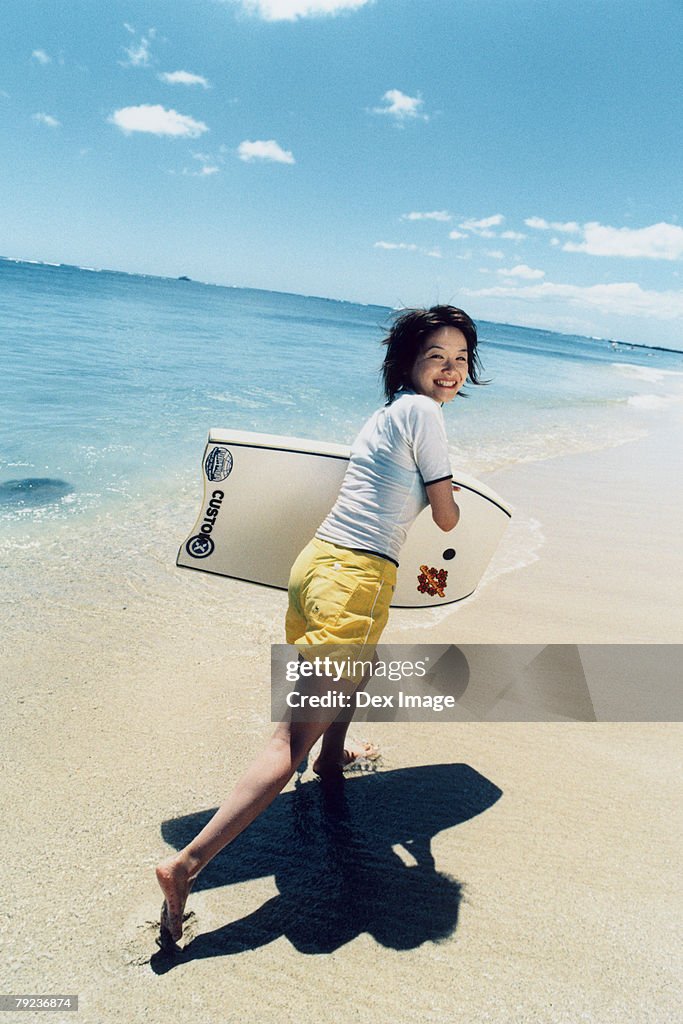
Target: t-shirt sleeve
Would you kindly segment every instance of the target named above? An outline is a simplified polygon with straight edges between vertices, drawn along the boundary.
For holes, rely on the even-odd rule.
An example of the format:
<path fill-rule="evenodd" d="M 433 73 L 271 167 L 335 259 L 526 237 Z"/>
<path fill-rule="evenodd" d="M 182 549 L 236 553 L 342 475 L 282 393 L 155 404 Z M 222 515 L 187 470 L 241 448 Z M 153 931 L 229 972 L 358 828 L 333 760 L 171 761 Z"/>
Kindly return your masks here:
<path fill-rule="evenodd" d="M 440 406 L 427 396 L 416 396 L 408 411 L 407 422 L 408 434 L 416 464 L 425 486 L 443 480 L 452 478 L 446 433 Z"/>

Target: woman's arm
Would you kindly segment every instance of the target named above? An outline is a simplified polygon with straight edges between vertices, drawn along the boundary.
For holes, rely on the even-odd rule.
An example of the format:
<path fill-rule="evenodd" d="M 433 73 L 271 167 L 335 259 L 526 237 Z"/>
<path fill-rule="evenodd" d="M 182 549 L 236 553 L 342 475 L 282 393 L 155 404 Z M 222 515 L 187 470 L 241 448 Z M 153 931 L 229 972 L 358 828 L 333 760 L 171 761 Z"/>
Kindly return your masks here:
<path fill-rule="evenodd" d="M 457 525 L 460 515 L 460 510 L 453 497 L 454 486 L 450 478 L 427 485 L 426 492 L 431 507 L 432 517 L 435 523 L 444 531 L 450 531 Z"/>

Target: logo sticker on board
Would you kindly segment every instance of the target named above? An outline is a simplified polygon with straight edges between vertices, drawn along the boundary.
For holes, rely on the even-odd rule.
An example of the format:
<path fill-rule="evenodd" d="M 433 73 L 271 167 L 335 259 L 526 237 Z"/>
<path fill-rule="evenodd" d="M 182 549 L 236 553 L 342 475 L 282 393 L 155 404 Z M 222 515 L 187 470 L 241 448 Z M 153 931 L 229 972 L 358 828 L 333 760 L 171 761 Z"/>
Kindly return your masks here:
<path fill-rule="evenodd" d="M 190 538 L 186 544 L 186 549 L 189 555 L 194 558 L 205 558 L 209 556 L 213 553 L 215 546 L 214 542 L 211 537 L 204 534 L 199 534 Z"/>
<path fill-rule="evenodd" d="M 206 458 L 204 466 L 207 478 L 211 481 L 221 481 L 227 478 L 233 467 L 233 458 L 229 450 L 223 447 L 214 447 Z"/>
<path fill-rule="evenodd" d="M 448 571 L 444 569 L 438 569 L 424 565 L 420 565 L 420 572 L 417 577 L 418 582 L 417 589 L 420 593 L 425 593 L 431 596 L 445 597 L 445 591 L 447 583 Z"/>

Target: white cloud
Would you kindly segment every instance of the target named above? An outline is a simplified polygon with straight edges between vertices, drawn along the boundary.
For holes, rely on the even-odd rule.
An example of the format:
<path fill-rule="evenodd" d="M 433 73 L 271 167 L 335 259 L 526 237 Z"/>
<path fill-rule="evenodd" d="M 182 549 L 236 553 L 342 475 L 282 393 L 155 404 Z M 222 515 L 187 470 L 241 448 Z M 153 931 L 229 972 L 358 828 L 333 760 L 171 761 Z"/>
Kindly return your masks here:
<path fill-rule="evenodd" d="M 417 244 L 407 243 L 396 243 L 383 241 L 374 242 L 374 247 L 386 250 L 394 250 L 415 251 L 419 250 Z"/>
<path fill-rule="evenodd" d="M 464 233 L 455 229 L 449 232 L 449 238 L 455 240 L 464 238 L 469 237 Z"/>
<path fill-rule="evenodd" d="M 392 251 L 417 252 L 424 256 L 437 259 L 443 259 L 443 254 L 439 246 L 430 248 L 421 247 L 414 243 L 378 241 L 374 243 L 374 247 L 379 249 Z"/>
<path fill-rule="evenodd" d="M 37 122 L 52 128 L 60 127 L 61 123 L 57 118 L 45 113 L 37 113 L 33 115 L 33 119 Z"/>
<path fill-rule="evenodd" d="M 579 224 L 575 222 L 549 222 L 542 218 L 538 217 L 531 217 L 524 221 L 525 225 L 533 229 L 542 230 L 552 230 L 564 233 L 577 233 L 581 230 Z"/>
<path fill-rule="evenodd" d="M 496 233 L 490 230 L 493 227 L 499 226 L 503 221 L 505 217 L 501 214 L 497 214 L 486 218 L 478 219 L 469 219 L 462 222 L 459 227 L 466 231 L 473 233 L 483 238 L 491 238 L 496 237 Z"/>
<path fill-rule="evenodd" d="M 631 258 L 662 259 L 673 261 L 683 257 L 683 228 L 677 225 L 661 222 L 641 229 L 617 228 L 602 225 L 596 222 L 591 222 L 583 225 L 583 240 L 579 242 L 568 242 L 562 247 L 565 252 L 584 252 L 592 255 Z"/>
<path fill-rule="evenodd" d="M 45 65 L 51 62 L 51 58 L 44 50 L 40 49 L 34 49 L 31 55 L 32 59 L 43 65 Z"/>
<path fill-rule="evenodd" d="M 245 140 L 238 145 L 238 154 L 240 159 L 246 162 L 250 162 L 254 160 L 263 160 L 287 164 L 294 164 L 295 160 L 291 151 L 284 150 L 276 141 L 272 140 L 257 140 L 253 141 Z"/>
<path fill-rule="evenodd" d="M 445 210 L 440 211 L 422 212 L 411 212 L 402 215 L 401 219 L 404 220 L 413 221 L 428 220 L 442 222 L 447 222 L 451 220 L 451 215 Z"/>
<path fill-rule="evenodd" d="M 382 99 L 386 106 L 372 108 L 373 113 L 392 116 L 400 122 L 410 119 L 418 119 L 428 120 L 428 116 L 421 111 L 424 102 L 420 96 L 412 97 L 397 89 L 390 89 L 383 94 Z"/>
<path fill-rule="evenodd" d="M 182 70 L 171 72 L 164 72 L 159 74 L 158 78 L 162 81 L 168 84 L 178 84 L 190 86 L 193 85 L 201 85 L 204 89 L 209 89 L 209 83 L 205 77 Z"/>
<path fill-rule="evenodd" d="M 143 38 L 139 45 L 134 45 L 129 48 L 124 48 L 128 58 L 127 64 L 134 67 L 143 66 L 148 66 L 150 60 L 149 51 L 149 45 L 147 40 Z"/>
<path fill-rule="evenodd" d="M 508 285 L 469 291 L 469 296 L 517 299 L 536 303 L 540 300 L 558 298 L 586 309 L 623 316 L 649 317 L 664 320 L 673 320 L 683 317 L 683 291 L 667 291 L 661 292 L 644 290 L 637 283 L 629 282 L 583 286 L 543 282 L 539 284 L 520 287 Z"/>
<path fill-rule="evenodd" d="M 501 268 L 498 272 L 500 275 L 527 280 L 537 280 L 545 276 L 545 272 L 541 270 L 531 268 L 525 264 L 520 264 L 510 269 Z"/>
<path fill-rule="evenodd" d="M 167 109 L 160 105 L 141 104 L 137 106 L 125 107 L 115 111 L 108 120 L 119 128 L 126 134 L 140 132 L 163 136 L 196 138 L 208 130 L 207 125 L 188 116 L 179 113 L 172 109 Z"/>
<path fill-rule="evenodd" d="M 137 41 L 133 41 L 129 47 L 124 47 L 124 51 L 128 57 L 127 61 L 121 62 L 123 66 L 142 67 L 148 67 L 151 61 L 150 52 L 150 45 L 156 34 L 155 28 L 150 28 L 146 36 L 142 35 Z M 134 34 L 134 31 L 129 24 L 123 23 L 126 30 Z"/>
<path fill-rule="evenodd" d="M 286 20 L 293 21 L 300 18 L 323 15 L 335 15 L 344 11 L 357 9 L 365 5 L 370 0 L 232 0 L 240 5 L 246 12 L 260 16 L 263 20 L 272 21 Z"/>
<path fill-rule="evenodd" d="M 504 258 L 504 253 L 500 250 L 488 250 L 485 254 L 490 258 L 500 260 Z"/>
<path fill-rule="evenodd" d="M 520 241 L 528 237 L 523 233 L 518 232 L 511 230 L 506 230 L 500 234 L 500 238 L 509 240 Z"/>
<path fill-rule="evenodd" d="M 214 174 L 219 173 L 220 168 L 216 164 L 205 163 L 198 171 L 192 171 L 184 168 L 183 173 L 186 176 L 198 177 L 202 178 L 214 175 Z"/>

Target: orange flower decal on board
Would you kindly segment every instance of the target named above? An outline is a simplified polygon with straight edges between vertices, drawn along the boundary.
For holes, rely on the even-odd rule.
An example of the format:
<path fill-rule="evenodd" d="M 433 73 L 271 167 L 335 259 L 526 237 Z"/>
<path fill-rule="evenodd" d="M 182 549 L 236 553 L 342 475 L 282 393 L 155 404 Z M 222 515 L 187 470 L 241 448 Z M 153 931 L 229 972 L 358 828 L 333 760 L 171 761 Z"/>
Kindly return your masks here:
<path fill-rule="evenodd" d="M 444 597 L 447 583 L 448 574 L 447 570 L 421 565 L 420 568 L 421 571 L 417 578 L 418 580 L 417 590 L 421 593 L 426 593 L 432 596 Z"/>

